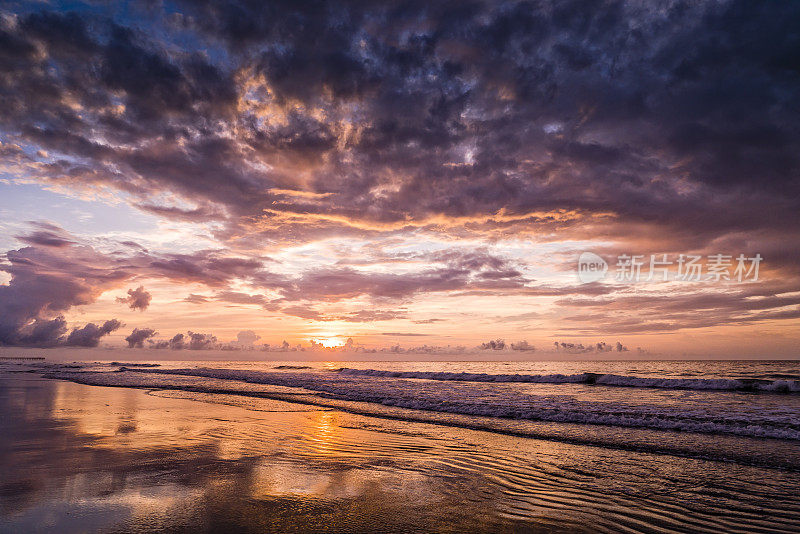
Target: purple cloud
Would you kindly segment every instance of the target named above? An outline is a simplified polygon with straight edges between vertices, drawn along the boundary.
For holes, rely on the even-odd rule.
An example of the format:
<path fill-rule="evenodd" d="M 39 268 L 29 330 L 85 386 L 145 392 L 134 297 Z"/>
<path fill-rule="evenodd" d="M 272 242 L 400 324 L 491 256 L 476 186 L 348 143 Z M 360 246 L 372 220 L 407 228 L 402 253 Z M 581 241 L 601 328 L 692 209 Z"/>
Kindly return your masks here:
<path fill-rule="evenodd" d="M 142 311 L 146 310 L 148 308 L 152 298 L 151 294 L 142 286 L 135 289 L 128 289 L 127 293 L 129 297 L 118 297 L 115 302 L 129 304 L 130 309 L 134 310 L 138 309 Z"/>

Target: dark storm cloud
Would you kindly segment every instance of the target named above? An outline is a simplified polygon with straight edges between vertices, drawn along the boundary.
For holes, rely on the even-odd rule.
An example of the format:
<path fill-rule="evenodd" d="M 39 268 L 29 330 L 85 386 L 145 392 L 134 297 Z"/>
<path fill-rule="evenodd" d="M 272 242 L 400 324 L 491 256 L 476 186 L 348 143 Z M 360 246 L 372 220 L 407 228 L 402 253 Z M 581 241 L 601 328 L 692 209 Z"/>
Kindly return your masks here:
<path fill-rule="evenodd" d="M 67 337 L 64 344 L 68 346 L 95 347 L 99 344 L 100 338 L 120 328 L 122 324 L 119 320 L 113 319 L 105 322 L 100 326 L 93 323 L 89 323 L 82 328 L 74 328 Z"/>
<path fill-rule="evenodd" d="M 5 324 L 0 325 L 2 336 L 2 344 L 9 345 L 39 347 L 47 348 L 57 346 L 62 344 L 67 328 L 66 321 L 63 316 L 58 316 L 53 319 L 45 319 L 35 318 L 30 322 L 18 327 Z"/>
<path fill-rule="evenodd" d="M 206 2 L 180 4 L 180 20 L 158 7 L 119 18 L 112 7 L 95 13 L 42 11 L 5 18 L 0 36 L 3 105 L 0 124 L 5 135 L 54 155 L 37 168 L 42 180 L 110 185 L 137 196 L 142 209 L 183 220 L 223 220 L 229 227 L 218 236 L 312 239 L 324 232 L 371 232 L 402 222 L 423 224 L 432 217 L 485 219 L 455 223 L 471 231 L 502 232 L 502 225 L 530 225 L 529 212 L 566 210 L 576 214 L 570 232 L 592 232 L 580 222 L 595 213 L 613 213 L 620 224 L 609 228 L 623 239 L 625 224 L 654 226 L 704 244 L 734 231 L 786 233 L 786 221 L 796 221 L 800 143 L 797 101 L 800 60 L 793 28 L 800 24 L 800 6 L 787 2 L 668 2 L 650 6 L 611 0 L 588 6 L 581 2 L 376 3 Z M 165 190 L 179 195 L 195 207 L 157 203 L 154 199 Z M 322 197 L 286 196 L 270 190 L 287 189 L 326 195 Z M 485 223 L 500 211 L 521 221 Z M 563 223 L 539 217 L 537 223 L 560 229 Z"/>

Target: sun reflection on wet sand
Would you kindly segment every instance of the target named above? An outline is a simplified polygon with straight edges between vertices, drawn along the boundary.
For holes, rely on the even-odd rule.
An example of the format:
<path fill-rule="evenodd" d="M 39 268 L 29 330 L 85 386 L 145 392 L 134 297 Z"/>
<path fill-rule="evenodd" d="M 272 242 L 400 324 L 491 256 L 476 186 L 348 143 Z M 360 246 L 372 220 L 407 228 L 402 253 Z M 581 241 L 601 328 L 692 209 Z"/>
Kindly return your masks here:
<path fill-rule="evenodd" d="M 313 413 L 310 417 L 307 433 L 309 441 L 313 444 L 312 450 L 318 454 L 335 454 L 331 446 L 336 437 L 336 432 L 338 428 L 333 424 L 334 416 L 332 412 L 328 411 L 318 411 Z"/>

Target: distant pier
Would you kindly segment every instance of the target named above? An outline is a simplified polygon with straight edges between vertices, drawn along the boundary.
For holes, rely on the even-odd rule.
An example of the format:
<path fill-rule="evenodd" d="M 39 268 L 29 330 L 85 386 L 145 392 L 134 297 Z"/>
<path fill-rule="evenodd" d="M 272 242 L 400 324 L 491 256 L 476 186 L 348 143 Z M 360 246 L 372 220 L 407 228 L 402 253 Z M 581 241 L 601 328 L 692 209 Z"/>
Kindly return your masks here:
<path fill-rule="evenodd" d="M 0 360 L 45 360 L 45 357 L 0 357 Z"/>

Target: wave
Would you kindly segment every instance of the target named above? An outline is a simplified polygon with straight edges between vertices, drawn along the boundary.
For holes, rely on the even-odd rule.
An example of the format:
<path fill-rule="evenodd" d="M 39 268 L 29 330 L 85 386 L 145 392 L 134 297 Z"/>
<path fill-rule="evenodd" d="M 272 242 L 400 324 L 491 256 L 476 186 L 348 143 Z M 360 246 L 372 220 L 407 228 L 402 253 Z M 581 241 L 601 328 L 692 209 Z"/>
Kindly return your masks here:
<path fill-rule="evenodd" d="M 274 366 L 273 369 L 284 370 L 295 370 L 312 369 L 314 368 L 310 366 L 298 365 L 277 365 L 279 366 Z"/>
<path fill-rule="evenodd" d="M 114 361 L 109 364 L 114 366 L 133 367 L 138 367 L 145 368 L 160 367 L 162 364 L 152 363 L 132 363 L 118 362 Z"/>
<path fill-rule="evenodd" d="M 283 373 L 246 370 L 204 368 L 182 369 L 152 369 L 122 368 L 118 378 L 102 378 L 103 385 L 135 386 L 150 377 L 149 387 L 174 388 L 180 377 L 198 379 L 180 382 L 180 388 L 191 387 L 192 391 L 212 393 L 224 388 L 227 393 L 242 395 L 263 394 L 263 389 L 254 389 L 241 383 L 302 389 L 305 395 L 343 401 L 372 403 L 389 407 L 501 419 L 613 426 L 624 428 L 643 428 L 691 433 L 731 434 L 745 437 L 800 440 L 800 422 L 790 413 L 775 413 L 743 412 L 727 409 L 721 413 L 719 407 L 697 408 L 586 401 L 531 394 L 504 387 L 465 381 L 446 388 L 423 381 L 385 381 L 364 380 L 362 375 L 350 376 L 345 373 L 305 372 Z M 96 373 L 103 376 L 111 373 Z"/>
<path fill-rule="evenodd" d="M 496 374 L 453 372 L 399 371 L 367 369 L 342 368 L 337 371 L 345 375 L 356 376 L 474 382 L 565 384 L 582 384 L 618 387 L 634 387 L 664 389 L 680 389 L 710 391 L 733 391 L 787 393 L 800 393 L 800 380 L 779 379 L 771 380 L 755 378 L 661 378 L 641 377 L 587 372 L 568 375 L 560 374 L 538 375 L 512 374 Z"/>

